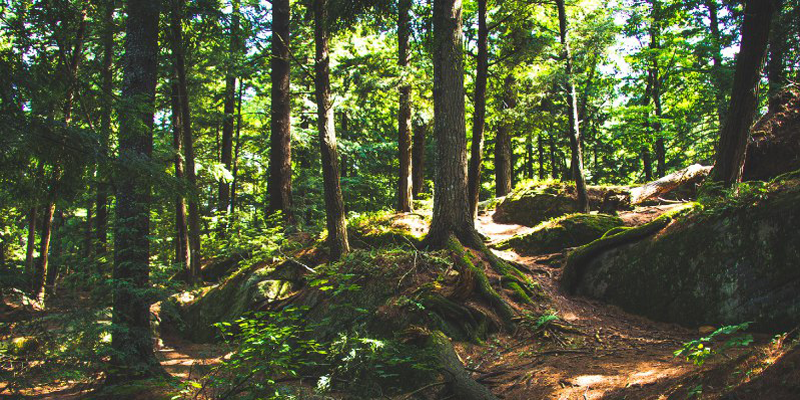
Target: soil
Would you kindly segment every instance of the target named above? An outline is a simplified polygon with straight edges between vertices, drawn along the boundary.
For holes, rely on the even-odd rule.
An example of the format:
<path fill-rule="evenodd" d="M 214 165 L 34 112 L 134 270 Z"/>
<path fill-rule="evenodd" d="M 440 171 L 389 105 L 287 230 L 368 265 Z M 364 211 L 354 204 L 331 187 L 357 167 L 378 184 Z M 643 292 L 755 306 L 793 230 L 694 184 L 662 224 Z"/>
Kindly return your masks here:
<path fill-rule="evenodd" d="M 701 367 L 672 354 L 684 343 L 705 335 L 717 327 L 686 327 L 656 322 L 624 312 L 616 307 L 585 298 L 566 296 L 557 285 L 561 270 L 562 253 L 523 258 L 512 251 L 494 251 L 500 257 L 524 265 L 532 278 L 550 299 L 543 304 L 531 305 L 529 310 L 515 303 L 518 311 L 539 314 L 543 312 L 555 314 L 559 318 L 540 327 L 495 335 L 483 345 L 456 343 L 457 353 L 477 381 L 487 386 L 501 399 L 720 399 L 800 399 L 800 348 L 783 345 L 790 340 L 784 337 L 776 341 L 767 335 L 755 335 L 755 342 L 747 348 L 729 351 L 725 357 L 714 357 Z M 183 381 L 198 379 L 221 361 L 227 349 L 219 345 L 189 343 L 175 337 L 164 337 L 157 350 L 157 356 L 168 373 Z M 90 397 L 91 384 L 66 383 L 42 387 L 24 393 L 28 399 L 73 399 Z M 479 216 L 475 226 L 492 243 L 533 229 L 522 225 L 498 224 L 492 221 L 491 212 Z M 637 225 L 648 222 L 678 205 L 642 207 L 619 215 L 628 225 Z M 406 215 L 397 217 L 396 224 L 414 229 L 416 234 L 423 234 L 427 227 L 418 219 Z M 150 394 L 158 398 L 165 395 L 155 388 Z M 0 382 L 0 398 L 3 394 L 4 384 Z"/>

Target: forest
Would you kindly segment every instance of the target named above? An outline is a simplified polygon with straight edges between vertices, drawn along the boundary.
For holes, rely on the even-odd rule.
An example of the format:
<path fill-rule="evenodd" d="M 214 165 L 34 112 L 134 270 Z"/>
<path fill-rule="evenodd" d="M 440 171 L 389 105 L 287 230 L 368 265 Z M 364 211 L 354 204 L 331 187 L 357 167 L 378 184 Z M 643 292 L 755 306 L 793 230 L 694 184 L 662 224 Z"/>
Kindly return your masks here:
<path fill-rule="evenodd" d="M 800 0 L 0 0 L 0 397 L 15 399 L 578 399 L 799 399 L 800 387 Z"/>

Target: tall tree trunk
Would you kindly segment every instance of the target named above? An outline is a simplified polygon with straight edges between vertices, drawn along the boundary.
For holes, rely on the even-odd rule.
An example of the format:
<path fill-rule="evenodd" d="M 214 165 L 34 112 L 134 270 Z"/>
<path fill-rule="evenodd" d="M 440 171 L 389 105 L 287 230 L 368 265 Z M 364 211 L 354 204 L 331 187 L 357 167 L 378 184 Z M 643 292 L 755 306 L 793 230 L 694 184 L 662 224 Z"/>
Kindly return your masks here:
<path fill-rule="evenodd" d="M 513 177 L 513 171 L 512 167 L 513 163 L 512 156 L 513 158 L 511 143 L 509 118 L 504 117 L 502 121 L 498 124 L 495 142 L 495 176 L 496 196 L 499 197 L 505 196 L 512 191 L 513 187 L 512 181 Z M 512 75 L 508 74 L 504 81 L 503 106 L 504 114 L 516 107 L 516 98 L 514 88 L 516 82 Z"/>
<path fill-rule="evenodd" d="M 551 179 L 558 179 L 558 170 L 556 158 L 556 147 L 555 138 L 552 132 L 549 136 L 550 157 L 551 175 Z"/>
<path fill-rule="evenodd" d="M 768 93 L 768 103 L 769 111 L 773 112 L 777 111 L 780 105 L 777 101 L 776 96 L 779 92 L 787 83 L 784 68 L 785 64 L 787 41 L 787 29 L 782 22 L 781 13 L 777 11 L 773 18 L 773 28 L 770 35 L 769 44 L 768 77 L 769 88 Z"/>
<path fill-rule="evenodd" d="M 58 230 L 63 226 L 65 221 L 63 211 L 59 210 L 53 217 L 52 230 L 54 233 L 51 240 L 49 261 L 45 269 L 44 280 L 40 297 L 48 303 L 56 291 L 56 282 L 59 270 L 59 264 L 63 249 L 62 242 L 62 238 Z"/>
<path fill-rule="evenodd" d="M 330 251 L 330 260 L 336 260 L 350 251 L 347 233 L 344 205 L 341 188 L 338 161 L 338 153 L 334 125 L 334 114 L 333 105 L 330 98 L 330 80 L 328 38 L 328 23 L 327 0 L 314 0 L 315 32 L 316 61 L 315 68 L 315 89 L 318 112 L 318 119 L 317 123 L 321 150 L 328 235 L 327 239 Z"/>
<path fill-rule="evenodd" d="M 39 250 L 40 254 L 34 276 L 34 284 L 33 293 L 38 297 L 42 297 L 47 273 L 49 266 L 49 253 L 51 241 L 53 218 L 55 210 L 55 203 L 51 201 L 45 208 L 42 223 L 40 235 L 40 246 Z"/>
<path fill-rule="evenodd" d="M 433 20 L 434 28 L 434 132 L 439 157 L 435 179 L 435 190 L 433 214 L 429 232 L 425 240 L 426 245 L 435 247 L 443 245 L 452 234 L 469 245 L 474 245 L 478 241 L 473 219 L 469 207 L 467 184 L 467 168 L 463 57 L 462 10 L 460 0 L 434 0 Z"/>
<path fill-rule="evenodd" d="M 650 112 L 648 110 L 644 120 L 645 140 L 643 141 L 641 150 L 643 163 L 643 169 L 646 181 L 649 182 L 653 180 L 652 165 L 650 145 L 651 126 L 650 119 Z M 653 78 L 652 72 L 648 71 L 645 92 L 642 101 L 644 107 L 647 108 L 650 104 L 652 98 Z"/>
<path fill-rule="evenodd" d="M 148 177 L 130 168 L 119 170 L 115 180 L 117 221 L 114 235 L 115 247 L 113 276 L 116 283 L 113 303 L 112 356 L 107 379 L 112 382 L 125 381 L 154 376 L 159 372 L 160 368 L 153 354 L 150 324 L 149 265 L 149 206 L 151 202 L 151 184 Z M 160 2 L 147 0 L 128 0 L 126 7 L 127 19 L 122 97 L 126 102 L 119 110 L 119 165 L 126 166 L 134 160 L 150 162 L 152 153 L 154 104 L 157 75 L 158 35 Z"/>
<path fill-rule="evenodd" d="M 170 0 L 171 7 L 170 18 L 171 47 L 175 71 L 178 81 L 178 94 L 180 106 L 182 133 L 182 144 L 184 152 L 184 174 L 192 192 L 188 201 L 188 226 L 190 261 L 187 266 L 189 274 L 189 280 L 193 282 L 199 278 L 200 270 L 200 254 L 201 249 L 200 234 L 200 216 L 198 202 L 199 194 L 197 190 L 192 128 L 187 86 L 182 26 L 184 0 Z"/>
<path fill-rule="evenodd" d="M 572 156 L 571 159 L 571 164 L 575 170 L 575 176 L 578 204 L 578 210 L 582 212 L 589 212 L 589 206 L 585 178 L 583 170 L 582 150 L 580 140 L 580 133 L 578 117 L 578 104 L 573 80 L 572 63 L 568 37 L 568 28 L 564 0 L 556 0 L 558 10 L 560 35 L 562 46 L 562 56 L 565 62 L 566 85 L 568 105 L 569 138 Z"/>
<path fill-rule="evenodd" d="M 289 47 L 290 39 L 290 0 L 273 0 L 273 6 L 271 77 L 272 82 L 271 91 L 271 120 L 269 189 L 269 213 L 281 211 L 287 220 L 291 220 L 292 194 L 291 107 Z"/>
<path fill-rule="evenodd" d="M 486 104 L 486 94 L 488 71 L 488 28 L 486 20 L 487 9 L 486 0 L 478 0 L 478 47 L 474 101 L 474 107 L 472 133 L 471 154 L 468 169 L 468 184 L 470 212 L 473 218 L 477 218 L 477 210 L 480 194 L 484 139 Z M 501 191 L 498 186 L 498 193 Z"/>
<path fill-rule="evenodd" d="M 546 163 L 544 146 L 543 139 L 543 134 L 540 132 L 538 135 L 537 140 L 539 168 L 538 178 L 543 180 L 546 178 L 545 163 Z"/>
<path fill-rule="evenodd" d="M 525 179 L 534 179 L 534 155 L 533 134 L 529 131 L 526 137 L 526 142 L 525 146 L 526 150 L 524 174 Z"/>
<path fill-rule="evenodd" d="M 412 182 L 413 199 L 419 199 L 419 196 L 422 191 L 424 186 L 425 170 L 425 146 L 426 132 L 429 124 L 421 123 L 414 126 L 414 131 L 412 151 L 412 173 L 413 177 Z"/>
<path fill-rule="evenodd" d="M 228 171 L 232 171 L 232 162 L 235 109 L 236 102 L 236 65 L 240 48 L 239 44 L 240 4 L 239 0 L 232 0 L 232 7 L 231 23 L 229 35 L 229 47 L 228 62 L 225 81 L 224 98 L 224 113 L 222 133 L 220 164 L 223 164 Z M 218 200 L 217 211 L 223 214 L 227 214 L 230 203 L 230 183 L 224 180 L 220 180 L 218 184 Z M 222 224 L 221 229 L 226 229 Z"/>
<path fill-rule="evenodd" d="M 723 79 L 722 62 L 722 52 L 721 35 L 719 27 L 717 0 L 705 0 L 705 5 L 709 12 L 710 29 L 713 47 L 712 56 L 713 63 L 711 75 L 712 83 L 715 88 L 715 97 L 718 120 L 721 127 L 725 118 L 725 109 L 723 87 L 721 83 Z"/>
<path fill-rule="evenodd" d="M 655 120 L 653 124 L 655 143 L 654 147 L 656 158 L 656 177 L 663 177 L 666 173 L 666 155 L 665 142 L 663 136 L 661 120 L 663 115 L 661 96 L 661 77 L 658 56 L 660 51 L 661 19 L 661 5 L 659 0 L 652 0 L 652 24 L 650 28 L 650 49 L 652 53 L 652 59 L 650 65 L 650 71 L 652 82 L 652 94 L 655 116 Z"/>
<path fill-rule="evenodd" d="M 114 34 L 115 28 L 113 19 L 115 8 L 115 0 L 106 0 L 104 7 L 104 25 L 101 37 L 103 52 L 101 76 L 101 88 L 102 96 L 100 122 L 101 144 L 105 153 L 110 153 L 109 144 L 111 133 L 111 125 L 113 94 L 113 67 L 114 45 Z M 107 252 L 108 196 L 108 169 L 102 162 L 97 169 L 97 186 L 95 204 L 96 211 L 95 216 L 95 251 L 98 256 L 102 256 Z"/>
<path fill-rule="evenodd" d="M 399 90 L 398 135 L 399 162 L 398 193 L 397 211 L 410 213 L 413 187 L 412 176 L 412 150 L 411 103 L 410 98 L 411 88 L 407 75 L 409 53 L 408 49 L 411 30 L 411 22 L 410 15 L 412 0 L 399 0 L 398 29 L 398 62 L 401 72 L 401 82 Z"/>
<path fill-rule="evenodd" d="M 25 272 L 28 277 L 35 276 L 34 264 L 35 238 L 37 219 L 37 208 L 34 206 L 29 209 L 28 218 L 28 227 L 26 249 Z"/>
<path fill-rule="evenodd" d="M 716 161 L 712 175 L 713 179 L 729 187 L 733 186 L 741 181 L 750 129 L 755 117 L 758 99 L 758 85 L 765 58 L 772 17 L 777 7 L 773 0 L 748 0 L 745 9 L 740 51 L 737 57 L 731 98 L 725 122 L 721 130 Z"/>
<path fill-rule="evenodd" d="M 175 171 L 175 175 L 177 179 L 181 180 L 185 178 L 183 158 L 182 156 L 183 148 L 182 144 L 183 124 L 180 100 L 180 94 L 179 85 L 175 71 L 173 73 L 171 88 L 172 123 L 173 133 L 173 147 L 176 153 L 174 161 Z M 176 232 L 176 262 L 181 264 L 184 268 L 188 269 L 191 263 L 189 236 L 187 226 L 187 209 L 185 199 L 183 195 L 178 195 L 175 200 Z"/>
<path fill-rule="evenodd" d="M 235 211 L 237 204 L 237 195 L 238 175 L 239 159 L 241 143 L 240 139 L 242 120 L 242 109 L 243 89 L 244 87 L 242 79 L 239 82 L 239 90 L 237 104 L 237 123 L 236 128 L 233 161 L 233 169 L 232 174 L 233 178 L 231 188 L 231 203 L 230 210 L 233 218 L 237 218 L 235 215 Z"/>

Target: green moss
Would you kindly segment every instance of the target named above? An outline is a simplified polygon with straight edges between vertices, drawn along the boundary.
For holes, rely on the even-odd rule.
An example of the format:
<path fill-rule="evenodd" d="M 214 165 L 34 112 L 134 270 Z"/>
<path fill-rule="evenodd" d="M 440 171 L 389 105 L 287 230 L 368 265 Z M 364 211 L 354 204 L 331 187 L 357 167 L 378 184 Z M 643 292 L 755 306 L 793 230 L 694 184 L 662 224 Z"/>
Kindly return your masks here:
<path fill-rule="evenodd" d="M 606 235 L 574 250 L 567 257 L 561 280 L 561 284 L 567 291 L 572 292 L 580 279 L 587 264 L 600 254 L 610 249 L 640 240 L 659 231 L 671 223 L 674 219 L 686 214 L 697 208 L 698 203 L 689 203 L 663 214 L 649 223 L 636 227 L 624 229 L 620 229 L 615 233 Z"/>
<path fill-rule="evenodd" d="M 38 339 L 32 336 L 24 336 L 22 337 L 17 337 L 10 340 L 4 346 L 8 354 L 14 356 L 22 356 L 30 353 L 37 350 L 39 346 L 39 342 Z"/>
<path fill-rule="evenodd" d="M 494 246 L 499 249 L 513 249 L 519 253 L 525 255 L 553 253 L 569 247 L 584 245 L 602 236 L 606 231 L 622 226 L 623 222 L 619 217 L 602 214 L 572 214 L 548 221 L 539 225 L 531 232 L 513 237 L 498 243 Z"/>
<path fill-rule="evenodd" d="M 399 215 L 385 211 L 364 214 L 351 218 L 348 222 L 348 234 L 349 240 L 354 247 L 358 248 L 367 249 L 406 246 L 418 247 L 422 239 L 422 237 L 412 233 L 402 227 L 394 224 Z"/>

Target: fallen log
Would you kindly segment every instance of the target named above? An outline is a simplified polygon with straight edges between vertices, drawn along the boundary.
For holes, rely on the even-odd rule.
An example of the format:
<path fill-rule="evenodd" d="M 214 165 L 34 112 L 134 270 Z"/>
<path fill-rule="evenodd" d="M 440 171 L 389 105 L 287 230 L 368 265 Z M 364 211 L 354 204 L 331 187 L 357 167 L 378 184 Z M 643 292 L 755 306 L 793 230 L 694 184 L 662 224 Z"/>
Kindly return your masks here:
<path fill-rule="evenodd" d="M 690 186 L 699 184 L 710 172 L 713 167 L 695 164 L 688 167 L 665 176 L 657 180 L 627 190 L 607 193 L 603 201 L 601 212 L 613 213 L 619 210 L 629 209 L 634 206 L 640 205 L 648 201 L 656 201 L 661 202 L 666 201 L 660 197 Z"/>

